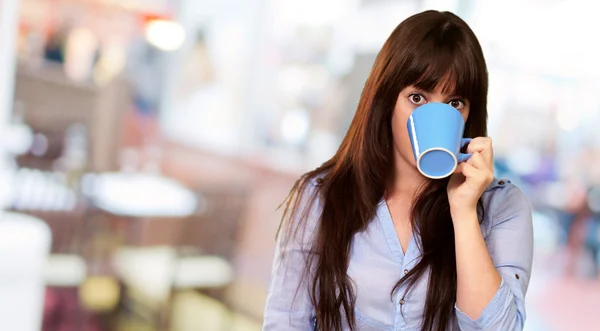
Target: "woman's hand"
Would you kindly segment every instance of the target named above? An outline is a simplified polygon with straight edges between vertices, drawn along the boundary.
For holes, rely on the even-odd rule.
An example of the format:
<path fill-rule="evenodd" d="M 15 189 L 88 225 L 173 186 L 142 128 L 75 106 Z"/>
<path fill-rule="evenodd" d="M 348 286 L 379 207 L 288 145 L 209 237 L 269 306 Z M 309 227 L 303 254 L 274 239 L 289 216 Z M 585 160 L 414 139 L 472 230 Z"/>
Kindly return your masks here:
<path fill-rule="evenodd" d="M 493 152 L 492 142 L 489 137 L 479 137 L 473 139 L 467 147 L 467 153 L 472 154 L 468 161 L 460 163 L 457 167 L 448 184 L 447 191 L 451 212 L 453 215 L 460 214 L 471 214 L 476 211 L 477 203 L 479 199 L 487 187 L 492 181 L 494 177 Z"/>

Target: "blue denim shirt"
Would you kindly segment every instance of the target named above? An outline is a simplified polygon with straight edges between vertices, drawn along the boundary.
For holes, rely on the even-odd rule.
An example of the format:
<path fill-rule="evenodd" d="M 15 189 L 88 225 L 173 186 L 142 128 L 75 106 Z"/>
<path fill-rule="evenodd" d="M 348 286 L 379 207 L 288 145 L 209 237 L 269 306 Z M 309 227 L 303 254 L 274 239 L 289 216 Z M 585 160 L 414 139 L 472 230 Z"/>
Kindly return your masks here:
<path fill-rule="evenodd" d="M 355 310 L 356 326 L 358 330 L 420 331 L 429 274 L 425 274 L 402 300 L 406 287 L 401 287 L 390 301 L 390 293 L 396 282 L 418 262 L 421 254 L 417 240 L 413 235 L 404 254 L 385 201 L 381 200 L 377 207 L 376 215 L 366 230 L 356 234 L 352 246 L 348 274 L 355 284 L 356 302 Z M 474 331 L 478 330 L 495 331 L 505 331 L 522 330 L 525 319 L 525 295 L 529 281 L 532 262 L 533 242 L 532 215 L 529 203 L 522 191 L 508 181 L 495 179 L 485 191 L 482 198 L 486 212 L 480 228 L 494 264 L 502 278 L 501 284 L 495 295 L 477 319 L 472 319 L 455 307 L 457 318 L 449 330 Z M 264 315 L 263 331 L 295 330 L 302 331 L 313 330 L 315 312 L 310 300 L 306 281 L 299 287 L 305 265 L 304 255 L 309 251 L 313 232 L 318 218 L 319 207 L 317 202 L 310 212 L 306 230 L 291 238 L 285 238 L 285 231 L 278 240 Z M 309 191 L 314 190 L 316 184 L 312 182 Z"/>

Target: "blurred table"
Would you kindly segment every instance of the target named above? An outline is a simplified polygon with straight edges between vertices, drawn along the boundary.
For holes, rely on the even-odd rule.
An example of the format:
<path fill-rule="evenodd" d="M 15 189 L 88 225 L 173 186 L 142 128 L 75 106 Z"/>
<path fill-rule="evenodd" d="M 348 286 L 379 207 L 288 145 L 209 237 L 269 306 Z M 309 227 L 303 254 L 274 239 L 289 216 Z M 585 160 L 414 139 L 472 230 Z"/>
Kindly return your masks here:
<path fill-rule="evenodd" d="M 187 217 L 193 214 L 197 210 L 198 198 L 194 193 L 176 181 L 163 176 L 140 173 L 106 173 L 97 175 L 92 175 L 84 180 L 84 185 L 89 186 L 89 194 L 91 202 L 95 207 L 109 215 L 121 230 L 125 232 L 125 244 L 142 246 L 165 245 L 176 245 L 184 226 L 183 224 Z"/>
<path fill-rule="evenodd" d="M 162 176 L 139 173 L 108 173 L 95 176 L 93 180 L 92 200 L 97 207 L 116 215 L 136 217 L 185 217 L 191 215 L 196 207 L 196 196 L 189 190 L 174 180 Z"/>
<path fill-rule="evenodd" d="M 133 217 L 184 217 L 191 215 L 196 209 L 196 197 L 192 192 L 176 181 L 166 177 L 155 175 L 139 173 L 107 173 L 98 175 L 93 178 L 92 200 L 97 207 L 113 214 Z"/>
<path fill-rule="evenodd" d="M 116 230 L 122 234 L 124 240 L 114 252 L 112 259 L 115 273 L 125 286 L 126 294 L 125 300 L 139 314 L 148 316 L 157 330 L 169 329 L 169 300 L 177 263 L 177 247 L 185 231 L 188 218 L 197 211 L 198 199 L 194 193 L 176 181 L 163 176 L 141 173 L 123 173 L 93 174 L 84 179 L 83 186 L 89 188 L 89 195 L 91 203 L 102 212 Z"/>

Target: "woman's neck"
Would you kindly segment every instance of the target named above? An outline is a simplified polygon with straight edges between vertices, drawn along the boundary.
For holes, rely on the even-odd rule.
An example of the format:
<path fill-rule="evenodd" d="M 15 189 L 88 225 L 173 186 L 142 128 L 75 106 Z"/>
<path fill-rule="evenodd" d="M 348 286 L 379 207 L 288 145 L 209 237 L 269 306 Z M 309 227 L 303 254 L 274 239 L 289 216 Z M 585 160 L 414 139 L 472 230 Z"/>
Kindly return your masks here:
<path fill-rule="evenodd" d="M 389 197 L 396 197 L 400 196 L 405 197 L 415 198 L 419 190 L 427 180 L 413 165 L 403 161 L 395 162 L 394 172 L 386 187 L 386 199 Z"/>

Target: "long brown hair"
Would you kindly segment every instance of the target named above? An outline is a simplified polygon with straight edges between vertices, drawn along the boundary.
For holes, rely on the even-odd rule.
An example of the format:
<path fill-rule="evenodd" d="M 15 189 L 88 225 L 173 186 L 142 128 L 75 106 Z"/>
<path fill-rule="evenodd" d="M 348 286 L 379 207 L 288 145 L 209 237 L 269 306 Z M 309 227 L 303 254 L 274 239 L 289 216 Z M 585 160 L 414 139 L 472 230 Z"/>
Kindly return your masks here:
<path fill-rule="evenodd" d="M 426 91 L 432 91 L 442 82 L 447 82 L 443 88 L 470 100 L 470 114 L 465 126 L 465 137 L 486 136 L 487 118 L 487 94 L 488 82 L 486 65 L 481 48 L 473 32 L 463 20 L 449 12 L 427 11 L 407 18 L 393 31 L 378 55 L 364 88 L 355 114 L 348 131 L 336 154 L 320 167 L 303 175 L 296 183 L 287 199 L 282 223 L 288 237 L 298 235 L 300 227 L 306 225 L 308 213 L 299 211 L 299 197 L 305 196 L 310 182 L 319 182 L 304 208 L 319 201 L 318 222 L 312 238 L 311 254 L 306 255 L 305 279 L 309 280 L 310 297 L 316 313 L 316 320 L 321 330 L 342 330 L 343 318 L 355 330 L 354 314 L 355 296 L 353 284 L 347 273 L 350 249 L 355 234 L 366 229 L 374 216 L 377 204 L 383 196 L 386 184 L 393 172 L 393 143 L 391 120 L 396 101 L 401 90 L 411 84 Z M 422 187 L 411 210 L 412 229 L 420 238 L 421 258 L 416 266 L 391 289 L 391 295 L 405 282 L 410 289 L 427 270 L 431 271 L 423 315 L 422 331 L 444 331 L 455 317 L 454 308 L 457 287 L 454 236 L 446 190 L 447 180 L 430 180 Z M 299 220 L 296 226 L 286 226 L 289 219 Z"/>

